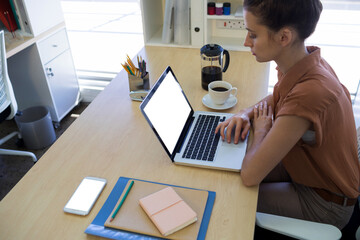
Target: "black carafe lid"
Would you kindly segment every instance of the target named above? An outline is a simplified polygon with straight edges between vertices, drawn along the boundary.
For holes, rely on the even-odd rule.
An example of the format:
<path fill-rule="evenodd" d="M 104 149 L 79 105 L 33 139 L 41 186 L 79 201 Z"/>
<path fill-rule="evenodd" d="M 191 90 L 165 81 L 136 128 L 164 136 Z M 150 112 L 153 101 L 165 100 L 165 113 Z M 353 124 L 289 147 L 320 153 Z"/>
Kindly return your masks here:
<path fill-rule="evenodd" d="M 204 54 L 209 57 L 218 56 L 220 56 L 223 51 L 223 48 L 220 46 L 216 44 L 205 44 L 201 49 L 201 54 Z"/>

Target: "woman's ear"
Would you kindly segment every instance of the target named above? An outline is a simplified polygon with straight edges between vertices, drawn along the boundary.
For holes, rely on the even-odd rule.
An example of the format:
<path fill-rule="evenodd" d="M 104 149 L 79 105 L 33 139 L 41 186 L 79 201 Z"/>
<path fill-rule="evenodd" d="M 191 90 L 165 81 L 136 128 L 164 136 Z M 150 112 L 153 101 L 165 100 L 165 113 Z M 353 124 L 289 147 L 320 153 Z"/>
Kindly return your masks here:
<path fill-rule="evenodd" d="M 284 47 L 292 44 L 295 39 L 295 33 L 291 28 L 285 27 L 278 31 L 277 36 L 279 43 Z"/>

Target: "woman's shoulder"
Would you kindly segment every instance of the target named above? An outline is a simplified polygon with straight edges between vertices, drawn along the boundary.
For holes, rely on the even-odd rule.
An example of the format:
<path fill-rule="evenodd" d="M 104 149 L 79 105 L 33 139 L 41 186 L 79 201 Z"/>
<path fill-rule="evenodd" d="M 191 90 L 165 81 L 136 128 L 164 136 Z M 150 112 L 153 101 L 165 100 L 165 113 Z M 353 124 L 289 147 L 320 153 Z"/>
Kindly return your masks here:
<path fill-rule="evenodd" d="M 322 111 L 328 108 L 328 106 L 337 103 L 340 99 L 344 99 L 348 97 L 344 86 L 334 77 L 328 74 L 324 74 L 323 72 L 319 71 L 315 71 L 304 76 L 297 84 L 295 84 L 287 96 L 287 101 L 295 100 L 296 104 L 305 106 L 307 108 L 317 109 L 317 111 Z"/>
<path fill-rule="evenodd" d="M 337 76 L 331 67 L 326 61 L 322 59 L 318 64 L 313 66 L 309 71 L 304 74 L 294 86 L 291 92 L 295 93 L 299 93 L 302 95 L 310 97 L 312 96 L 318 99 L 319 97 L 326 98 L 335 98 L 339 97 L 339 95 L 343 93 L 343 89 L 344 87 L 339 80 Z"/>

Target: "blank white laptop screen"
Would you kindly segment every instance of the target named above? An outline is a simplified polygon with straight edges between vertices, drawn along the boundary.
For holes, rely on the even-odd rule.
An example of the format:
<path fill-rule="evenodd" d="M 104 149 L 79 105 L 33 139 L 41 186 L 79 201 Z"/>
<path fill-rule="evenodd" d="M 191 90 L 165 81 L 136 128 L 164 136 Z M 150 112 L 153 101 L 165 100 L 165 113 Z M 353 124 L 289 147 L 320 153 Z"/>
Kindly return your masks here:
<path fill-rule="evenodd" d="M 179 84 L 175 79 L 173 75 L 169 73 L 158 88 L 145 107 L 144 111 L 159 135 L 170 154 L 172 154 L 186 122 L 191 110 L 191 108 L 186 99 Z"/>

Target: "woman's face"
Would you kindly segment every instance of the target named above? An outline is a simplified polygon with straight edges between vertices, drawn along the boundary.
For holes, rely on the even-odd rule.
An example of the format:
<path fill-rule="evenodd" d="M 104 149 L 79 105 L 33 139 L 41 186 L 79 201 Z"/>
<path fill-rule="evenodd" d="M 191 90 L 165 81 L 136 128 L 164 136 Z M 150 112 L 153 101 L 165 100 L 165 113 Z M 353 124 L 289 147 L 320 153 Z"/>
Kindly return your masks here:
<path fill-rule="evenodd" d="M 250 47 L 252 53 L 256 58 L 257 62 L 267 62 L 276 59 L 278 55 L 280 50 L 280 46 L 276 43 L 275 38 L 276 32 L 275 35 L 270 35 L 270 31 L 266 26 L 259 24 L 258 18 L 250 12 L 244 10 L 244 14 L 245 24 L 246 28 L 248 31 L 244 44 L 245 47 Z"/>

